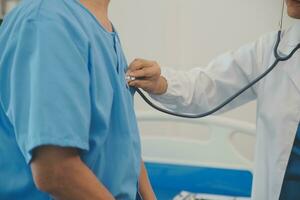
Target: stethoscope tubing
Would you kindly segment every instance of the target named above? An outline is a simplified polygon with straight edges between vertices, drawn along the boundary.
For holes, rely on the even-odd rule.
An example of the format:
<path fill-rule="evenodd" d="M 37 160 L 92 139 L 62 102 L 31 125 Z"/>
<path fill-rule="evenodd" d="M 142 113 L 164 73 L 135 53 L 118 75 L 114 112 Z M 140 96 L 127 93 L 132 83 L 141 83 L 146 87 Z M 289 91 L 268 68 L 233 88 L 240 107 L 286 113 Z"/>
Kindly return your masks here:
<path fill-rule="evenodd" d="M 296 53 L 299 48 L 300 50 L 300 44 L 297 45 L 291 52 L 291 53 L 284 57 L 281 57 L 278 52 L 279 45 L 281 40 L 281 31 L 282 30 L 278 31 L 276 43 L 274 49 L 275 62 L 263 73 L 252 81 L 247 85 L 241 89 L 236 93 L 228 98 L 222 103 L 211 110 L 204 113 L 197 114 L 179 113 L 173 112 L 157 105 L 147 98 L 146 96 L 140 89 L 136 88 L 136 90 L 145 102 L 154 109 L 166 114 L 178 117 L 185 118 L 190 118 L 194 119 L 198 118 L 202 118 L 213 114 L 220 110 L 230 103 L 245 92 L 250 88 L 252 87 L 257 83 L 264 78 L 277 67 L 280 62 L 286 61 L 290 59 Z"/>

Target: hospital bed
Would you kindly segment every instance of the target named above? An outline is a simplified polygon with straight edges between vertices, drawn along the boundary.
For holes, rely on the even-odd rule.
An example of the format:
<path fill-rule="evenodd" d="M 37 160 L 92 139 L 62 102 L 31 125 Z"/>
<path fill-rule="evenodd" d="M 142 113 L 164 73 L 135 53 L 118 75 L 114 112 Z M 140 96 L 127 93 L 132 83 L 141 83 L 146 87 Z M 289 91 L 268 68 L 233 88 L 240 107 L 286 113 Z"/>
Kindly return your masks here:
<path fill-rule="evenodd" d="M 159 200 L 170 200 L 183 191 L 195 193 L 220 195 L 225 196 L 250 198 L 252 182 L 252 174 L 253 164 L 252 160 L 242 154 L 233 144 L 232 139 L 234 134 L 245 134 L 254 138 L 255 130 L 255 126 L 252 124 L 220 117 L 208 117 L 204 119 L 196 120 L 189 120 L 167 116 L 154 112 L 138 112 L 137 116 L 141 130 L 153 130 L 153 134 L 141 134 L 143 158 L 146 164 L 150 179 L 158 199 Z M 198 134 L 201 136 L 204 127 L 209 133 L 209 137 L 204 141 L 196 138 L 182 137 L 176 137 L 176 132 L 173 137 L 164 135 L 164 128 L 160 128 L 161 134 L 154 130 L 154 126 L 172 126 L 180 123 L 183 126 L 194 125 L 193 130 L 199 130 Z"/>

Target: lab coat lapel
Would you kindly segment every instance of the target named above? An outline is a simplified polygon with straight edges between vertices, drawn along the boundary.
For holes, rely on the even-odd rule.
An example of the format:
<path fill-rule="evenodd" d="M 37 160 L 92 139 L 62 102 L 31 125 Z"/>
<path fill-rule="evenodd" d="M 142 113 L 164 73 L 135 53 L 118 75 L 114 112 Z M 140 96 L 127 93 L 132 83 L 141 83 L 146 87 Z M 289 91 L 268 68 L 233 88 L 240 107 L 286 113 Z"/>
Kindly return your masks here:
<path fill-rule="evenodd" d="M 280 44 L 278 49 L 279 53 L 283 56 L 287 56 L 300 42 L 300 21 L 298 20 L 295 24 L 283 33 L 282 40 Z M 290 60 L 286 61 L 285 60 L 286 64 L 284 66 L 290 79 L 291 79 L 297 88 L 300 93 L 300 49 L 298 49 L 298 50 Z"/>
<path fill-rule="evenodd" d="M 292 26 L 285 31 L 283 31 L 282 36 L 281 42 L 280 42 L 278 50 L 280 53 L 281 54 L 286 56 L 287 55 L 300 43 L 300 20 L 297 20 Z"/>

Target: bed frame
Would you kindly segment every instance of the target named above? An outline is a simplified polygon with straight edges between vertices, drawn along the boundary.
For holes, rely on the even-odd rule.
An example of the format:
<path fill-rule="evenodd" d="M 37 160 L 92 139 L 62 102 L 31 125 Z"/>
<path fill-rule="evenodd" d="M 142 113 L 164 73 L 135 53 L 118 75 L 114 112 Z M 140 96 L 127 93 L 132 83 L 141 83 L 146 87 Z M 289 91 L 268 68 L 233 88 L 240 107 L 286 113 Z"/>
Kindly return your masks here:
<path fill-rule="evenodd" d="M 169 116 L 155 112 L 138 112 L 137 117 L 141 128 L 148 122 L 156 124 L 173 123 L 190 124 L 208 127 L 210 134 L 209 139 L 204 141 L 187 138 L 179 138 L 162 135 L 151 136 L 150 134 L 141 136 L 143 158 L 146 163 L 151 181 L 159 199 L 170 199 L 183 190 L 199 193 L 217 194 L 243 197 L 247 197 L 251 196 L 252 177 L 253 161 L 242 155 L 232 143 L 232 138 L 235 133 L 255 136 L 255 125 L 253 124 L 236 120 L 213 116 L 195 120 L 178 118 Z"/>

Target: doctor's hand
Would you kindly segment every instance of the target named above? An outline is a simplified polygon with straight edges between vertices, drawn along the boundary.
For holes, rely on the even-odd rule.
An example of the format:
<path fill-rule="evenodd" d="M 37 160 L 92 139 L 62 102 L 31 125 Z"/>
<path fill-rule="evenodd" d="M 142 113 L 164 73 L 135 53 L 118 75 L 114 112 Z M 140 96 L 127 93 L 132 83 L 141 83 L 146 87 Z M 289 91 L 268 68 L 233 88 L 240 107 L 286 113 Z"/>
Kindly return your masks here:
<path fill-rule="evenodd" d="M 128 82 L 129 86 L 140 88 L 144 90 L 149 93 L 159 95 L 163 94 L 167 91 L 168 83 L 167 85 L 167 80 L 163 77 L 161 75 L 161 69 L 158 63 L 154 61 L 152 61 L 141 59 L 135 59 L 129 66 L 127 73 L 128 76 L 135 78 L 135 80 L 131 80 Z"/>

